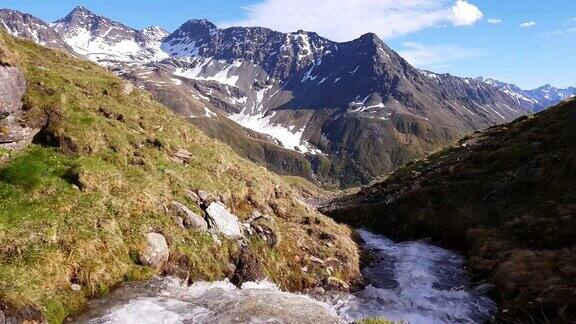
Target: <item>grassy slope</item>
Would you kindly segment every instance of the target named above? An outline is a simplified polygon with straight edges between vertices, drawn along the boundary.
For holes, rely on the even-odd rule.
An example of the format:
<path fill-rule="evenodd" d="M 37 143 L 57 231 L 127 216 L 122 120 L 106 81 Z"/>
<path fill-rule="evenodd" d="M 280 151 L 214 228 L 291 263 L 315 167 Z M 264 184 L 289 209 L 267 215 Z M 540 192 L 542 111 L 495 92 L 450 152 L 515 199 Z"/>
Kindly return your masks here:
<path fill-rule="evenodd" d="M 382 183 L 364 189 L 356 195 L 342 198 L 326 209 L 334 218 L 351 224 L 368 226 L 401 239 L 414 239 L 430 237 L 451 247 L 461 249 L 467 253 L 469 267 L 478 278 L 496 284 L 495 296 L 500 302 L 503 311 L 498 319 L 503 322 L 515 322 L 550 321 L 560 323 L 576 320 L 576 240 L 575 236 L 576 222 L 576 101 L 572 100 L 534 116 L 519 119 L 507 125 L 493 127 L 482 134 L 475 134 L 464 139 L 459 147 L 450 148 L 398 170 Z"/>
<path fill-rule="evenodd" d="M 274 250 L 256 239 L 249 244 L 270 279 L 291 290 L 322 283 L 326 276 L 324 268 L 309 261 L 310 254 L 325 259 L 332 257 L 341 261 L 333 264 L 337 276 L 350 281 L 358 275 L 357 249 L 349 237 L 349 230 L 295 202 L 290 188 L 268 171 L 236 156 L 229 148 L 209 138 L 156 102 L 146 92 L 136 91 L 126 97 L 121 92 L 123 81 L 94 64 L 0 34 L 0 61 L 21 65 L 28 84 L 25 102 L 28 124 L 46 124 L 42 142 L 17 153 L 1 152 L 4 162 L 0 163 L 0 305 L 4 310 L 13 311 L 29 307 L 40 310 L 50 322 L 61 322 L 68 314 L 80 311 L 89 297 L 105 293 L 113 286 L 123 281 L 147 278 L 154 272 L 137 264 L 137 254 L 143 243 L 143 234 L 152 231 L 162 232 L 166 237 L 171 249 L 171 262 L 185 264 L 193 278 L 218 279 L 230 276 L 229 263 L 239 254 L 236 243 L 223 240 L 223 246 L 217 246 L 209 235 L 179 228 L 164 207 L 174 200 L 188 203 L 183 192 L 188 189 L 203 189 L 225 197 L 240 218 L 245 220 L 254 209 L 275 217 L 280 243 Z M 167 158 L 179 149 L 186 149 L 194 154 L 189 166 L 172 162 Z M 72 292 L 70 283 L 80 283 L 81 292 Z M 326 244 L 326 233 L 330 234 L 331 244 Z M 309 268 L 306 274 L 300 270 L 305 264 Z"/>

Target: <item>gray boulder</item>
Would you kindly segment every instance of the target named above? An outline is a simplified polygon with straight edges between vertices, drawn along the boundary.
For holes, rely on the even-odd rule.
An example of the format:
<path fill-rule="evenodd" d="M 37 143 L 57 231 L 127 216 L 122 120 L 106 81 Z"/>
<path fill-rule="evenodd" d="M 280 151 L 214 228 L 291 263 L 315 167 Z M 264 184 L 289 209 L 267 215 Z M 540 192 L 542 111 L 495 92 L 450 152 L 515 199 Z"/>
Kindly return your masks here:
<path fill-rule="evenodd" d="M 210 228 L 215 230 L 220 233 L 228 237 L 233 238 L 238 238 L 242 236 L 242 232 L 239 221 L 236 215 L 231 213 L 227 210 L 226 206 L 219 202 L 212 202 L 206 209 L 207 218 Z"/>
<path fill-rule="evenodd" d="M 0 66 L 0 147 L 11 149 L 21 149 L 27 146 L 31 143 L 34 136 L 39 132 L 39 128 L 30 127 L 24 124 L 23 115 L 22 103 L 21 99 L 26 89 L 26 83 L 23 75 L 19 68 L 7 66 Z"/>
<path fill-rule="evenodd" d="M 196 229 L 204 231 L 208 231 L 208 225 L 206 221 L 183 204 L 175 201 L 173 201 L 172 204 L 178 216 L 182 218 L 184 227 L 187 228 Z"/>
<path fill-rule="evenodd" d="M 146 235 L 146 245 L 140 255 L 140 258 L 143 264 L 147 266 L 152 267 L 156 269 L 160 269 L 168 260 L 169 256 L 169 250 L 168 245 L 165 238 L 162 234 L 152 232 L 147 234 Z"/>

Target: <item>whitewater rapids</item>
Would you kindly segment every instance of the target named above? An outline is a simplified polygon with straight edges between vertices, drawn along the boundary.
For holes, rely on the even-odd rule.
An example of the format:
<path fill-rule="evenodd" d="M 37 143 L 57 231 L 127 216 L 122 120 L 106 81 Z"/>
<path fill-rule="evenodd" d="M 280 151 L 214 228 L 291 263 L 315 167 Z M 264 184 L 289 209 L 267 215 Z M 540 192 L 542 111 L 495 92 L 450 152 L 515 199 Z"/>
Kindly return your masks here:
<path fill-rule="evenodd" d="M 157 278 L 145 283 L 133 284 L 116 290 L 106 298 L 92 301 L 88 311 L 74 321 L 78 323 L 287 323 L 345 323 L 369 317 L 378 317 L 415 324 L 446 323 L 483 323 L 496 312 L 496 306 L 488 297 L 472 293 L 467 288 L 469 284 L 467 275 L 463 267 L 463 258 L 455 253 L 420 241 L 396 243 L 383 236 L 359 229 L 360 235 L 365 243 L 363 249 L 372 256 L 368 265 L 364 267 L 363 274 L 369 285 L 362 290 L 354 293 L 328 292 L 324 294 L 311 296 L 284 292 L 271 282 L 245 283 L 240 289 L 227 281 L 211 282 L 199 282 L 188 286 L 173 278 Z"/>

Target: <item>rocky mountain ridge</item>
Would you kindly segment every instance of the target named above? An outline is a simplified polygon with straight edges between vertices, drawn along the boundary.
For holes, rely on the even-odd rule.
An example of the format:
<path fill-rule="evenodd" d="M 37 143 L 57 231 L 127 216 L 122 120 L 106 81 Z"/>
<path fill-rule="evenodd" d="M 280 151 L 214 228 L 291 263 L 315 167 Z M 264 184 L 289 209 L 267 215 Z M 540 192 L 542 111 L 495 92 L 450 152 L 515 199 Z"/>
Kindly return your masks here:
<path fill-rule="evenodd" d="M 344 187 L 367 183 L 414 158 L 439 149 L 469 132 L 511 120 L 529 112 L 512 97 L 482 82 L 415 69 L 372 33 L 349 42 L 336 43 L 311 32 L 282 33 L 259 27 L 235 27 L 220 29 L 207 20 L 190 20 L 165 38 L 163 31 L 151 39 L 144 31 L 138 31 L 79 7 L 52 25 L 63 41 L 76 51 L 105 66 L 150 92 L 158 99 L 212 136 L 230 145 L 236 152 L 281 174 L 293 174 L 324 183 Z"/>
<path fill-rule="evenodd" d="M 524 90 L 513 84 L 503 82 L 490 78 L 478 77 L 476 80 L 493 86 L 515 98 L 519 105 L 534 112 L 538 112 L 555 105 L 563 101 L 576 96 L 576 87 L 561 88 L 557 88 L 549 84 L 530 90 Z"/>

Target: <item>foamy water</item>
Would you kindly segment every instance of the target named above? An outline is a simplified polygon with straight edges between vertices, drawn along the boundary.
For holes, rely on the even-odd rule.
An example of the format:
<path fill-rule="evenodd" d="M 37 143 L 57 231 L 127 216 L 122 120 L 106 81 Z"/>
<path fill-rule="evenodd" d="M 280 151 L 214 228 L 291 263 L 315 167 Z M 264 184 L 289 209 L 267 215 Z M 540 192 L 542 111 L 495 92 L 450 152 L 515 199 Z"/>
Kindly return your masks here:
<path fill-rule="evenodd" d="M 359 234 L 365 242 L 364 248 L 373 255 L 372 261 L 363 270 L 364 277 L 370 284 L 363 290 L 353 294 L 332 292 L 312 297 L 306 295 L 283 292 L 270 282 L 244 283 L 240 289 L 226 281 L 212 282 L 199 282 L 189 286 L 171 278 L 157 278 L 149 282 L 131 285 L 117 290 L 104 299 L 92 301 L 89 311 L 75 321 L 83 323 L 290 323 L 342 323 L 375 316 L 412 323 L 480 323 L 490 318 L 496 309 L 494 303 L 486 297 L 472 294 L 465 288 L 468 284 L 468 279 L 464 270 L 462 257 L 455 253 L 421 242 L 396 243 L 380 235 L 361 230 Z"/>
<path fill-rule="evenodd" d="M 469 284 L 467 275 L 463 269 L 464 258 L 455 253 L 420 241 L 396 243 L 385 237 L 359 229 L 359 234 L 365 243 L 363 248 L 372 254 L 374 259 L 363 270 L 363 275 L 370 284 L 363 290 L 354 294 L 338 294 L 325 298 L 343 319 L 350 321 L 372 316 L 376 316 L 398 321 L 403 320 L 410 323 L 480 323 L 490 318 L 496 312 L 496 306 L 488 297 L 471 294 L 466 288 Z"/>

